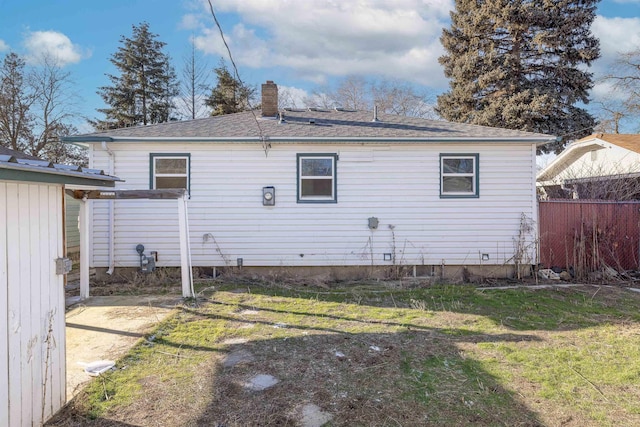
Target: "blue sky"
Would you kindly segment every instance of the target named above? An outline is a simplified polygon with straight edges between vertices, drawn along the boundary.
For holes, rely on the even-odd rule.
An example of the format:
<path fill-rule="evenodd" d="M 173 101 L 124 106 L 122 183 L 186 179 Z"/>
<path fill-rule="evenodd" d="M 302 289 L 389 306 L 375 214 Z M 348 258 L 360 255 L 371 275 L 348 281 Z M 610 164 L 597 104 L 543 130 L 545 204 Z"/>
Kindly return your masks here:
<path fill-rule="evenodd" d="M 243 80 L 255 85 L 272 79 L 298 100 L 313 89 L 351 75 L 376 76 L 405 80 L 436 95 L 447 89 L 447 82 L 437 61 L 442 52 L 438 38 L 448 22 L 453 0 L 340 0 L 212 0 Z M 0 0 L 0 57 L 12 50 L 34 62 L 43 51 L 58 57 L 72 75 L 80 101 L 77 109 L 87 117 L 101 117 L 95 110 L 103 106 L 101 99 L 96 93 L 97 87 L 108 84 L 105 72 L 116 72 L 108 60 L 120 45 L 120 36 L 131 36 L 131 26 L 146 21 L 167 47 L 178 73 L 192 40 L 212 69 L 226 54 L 205 0 L 111 0 L 102 2 L 71 0 Z M 610 70 L 616 53 L 640 47 L 640 0 L 605 0 L 600 3 L 592 32 L 601 39 L 602 57 L 592 66 L 596 78 Z M 596 100 L 612 91 L 608 85 L 598 83 L 591 95 Z"/>

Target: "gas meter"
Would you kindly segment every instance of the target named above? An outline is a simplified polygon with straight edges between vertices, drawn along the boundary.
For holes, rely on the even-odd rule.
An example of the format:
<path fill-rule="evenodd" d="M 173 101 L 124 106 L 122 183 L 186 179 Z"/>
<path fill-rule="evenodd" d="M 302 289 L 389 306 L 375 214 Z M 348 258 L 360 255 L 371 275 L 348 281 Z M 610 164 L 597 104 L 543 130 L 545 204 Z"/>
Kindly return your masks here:
<path fill-rule="evenodd" d="M 155 271 L 155 257 L 152 251 L 152 255 L 148 256 L 145 255 L 144 252 L 145 247 L 141 244 L 136 245 L 136 251 L 138 252 L 140 260 L 140 271 L 144 273 L 149 273 Z"/>

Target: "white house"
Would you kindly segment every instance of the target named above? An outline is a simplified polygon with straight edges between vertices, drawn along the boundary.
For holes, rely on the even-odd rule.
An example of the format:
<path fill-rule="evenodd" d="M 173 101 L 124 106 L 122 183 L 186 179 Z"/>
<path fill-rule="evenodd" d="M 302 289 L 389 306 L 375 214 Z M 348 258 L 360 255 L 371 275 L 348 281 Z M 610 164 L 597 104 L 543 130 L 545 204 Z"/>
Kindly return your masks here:
<path fill-rule="evenodd" d="M 628 200 L 640 198 L 640 134 L 594 134 L 572 143 L 546 167 L 538 173 L 537 179 L 539 188 L 542 194 L 549 198 L 611 199 Z"/>
<path fill-rule="evenodd" d="M 66 402 L 65 365 L 65 317 L 64 272 L 71 266 L 65 262 L 64 241 L 64 184 L 99 186 L 112 186 L 117 178 L 104 175 L 99 171 L 64 165 L 53 164 L 0 147 L 0 353 L 3 357 L 0 363 L 0 426 L 40 425 L 54 414 Z"/>
<path fill-rule="evenodd" d="M 125 128 L 65 138 L 70 142 L 88 145 L 91 167 L 104 169 L 126 180 L 116 188 L 133 190 L 184 187 L 188 189 L 189 246 L 192 266 L 215 267 L 319 268 L 337 273 L 342 267 L 372 268 L 404 265 L 418 274 L 460 275 L 462 266 L 485 270 L 486 274 L 512 274 L 515 253 L 535 238 L 535 229 L 522 223 L 536 220 L 536 147 L 553 139 L 547 135 L 362 111 L 307 109 L 278 109 L 277 86 L 270 81 L 262 85 L 262 110 L 179 122 Z M 156 254 L 158 266 L 179 266 L 178 222 L 173 202 L 136 200 L 118 202 L 95 200 L 90 203 L 92 222 L 90 261 L 93 267 L 108 269 L 139 266 L 138 243 Z"/>

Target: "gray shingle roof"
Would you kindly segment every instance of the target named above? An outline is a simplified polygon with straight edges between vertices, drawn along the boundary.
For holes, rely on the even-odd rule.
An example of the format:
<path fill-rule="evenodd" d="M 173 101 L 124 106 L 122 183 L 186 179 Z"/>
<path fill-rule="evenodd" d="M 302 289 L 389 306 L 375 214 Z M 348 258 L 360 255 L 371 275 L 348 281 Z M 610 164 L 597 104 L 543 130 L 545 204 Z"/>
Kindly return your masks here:
<path fill-rule="evenodd" d="M 263 118 L 260 111 L 239 113 L 200 119 L 118 129 L 64 138 L 68 142 L 87 142 L 104 140 L 133 139 L 189 139 L 193 140 L 254 139 L 266 136 L 271 140 L 284 139 L 350 139 L 383 140 L 387 142 L 395 140 L 448 140 L 455 139 L 466 140 L 471 139 L 532 140 L 536 142 L 548 142 L 553 138 L 547 135 L 496 128 L 385 114 L 378 114 L 379 121 L 373 121 L 373 113 L 368 111 L 317 110 L 285 110 L 283 123 L 274 117 Z"/>

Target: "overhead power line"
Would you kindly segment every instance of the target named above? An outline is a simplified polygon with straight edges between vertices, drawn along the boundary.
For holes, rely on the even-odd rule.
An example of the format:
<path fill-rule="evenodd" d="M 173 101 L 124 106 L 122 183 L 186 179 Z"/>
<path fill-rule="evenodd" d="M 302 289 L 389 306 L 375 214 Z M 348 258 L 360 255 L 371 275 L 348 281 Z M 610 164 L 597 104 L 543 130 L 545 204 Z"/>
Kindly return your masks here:
<path fill-rule="evenodd" d="M 221 25 L 216 16 L 211 0 L 208 0 L 209 8 L 224 45 L 227 51 L 228 56 L 232 66 L 235 78 L 242 86 L 246 86 L 241 78 L 230 48 L 227 42 Z M 254 118 L 254 120 L 258 129 L 260 139 L 262 143 L 265 154 L 267 157 L 270 146 L 268 138 L 264 134 L 249 97 L 247 95 L 247 104 Z"/>

